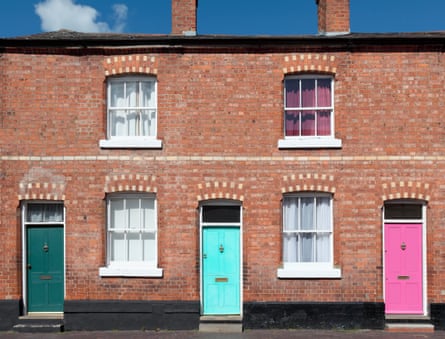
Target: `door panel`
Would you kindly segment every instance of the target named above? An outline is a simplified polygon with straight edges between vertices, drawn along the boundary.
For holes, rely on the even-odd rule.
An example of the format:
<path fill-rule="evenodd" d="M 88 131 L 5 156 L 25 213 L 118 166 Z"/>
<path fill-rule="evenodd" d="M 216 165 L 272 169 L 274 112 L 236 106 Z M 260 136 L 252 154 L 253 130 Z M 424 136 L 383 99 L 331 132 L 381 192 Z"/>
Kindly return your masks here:
<path fill-rule="evenodd" d="M 27 227 L 27 263 L 28 271 L 27 282 L 28 312 L 63 312 L 64 290 L 64 267 L 63 260 L 64 256 L 63 245 L 63 227 Z"/>
<path fill-rule="evenodd" d="M 208 315 L 213 314 L 240 314 L 240 263 L 239 228 L 221 227 L 209 227 L 203 229 L 203 252 L 203 313 Z"/>
<path fill-rule="evenodd" d="M 386 313 L 402 314 L 423 314 L 423 298 L 422 251 L 422 224 L 385 224 L 385 309 Z"/>

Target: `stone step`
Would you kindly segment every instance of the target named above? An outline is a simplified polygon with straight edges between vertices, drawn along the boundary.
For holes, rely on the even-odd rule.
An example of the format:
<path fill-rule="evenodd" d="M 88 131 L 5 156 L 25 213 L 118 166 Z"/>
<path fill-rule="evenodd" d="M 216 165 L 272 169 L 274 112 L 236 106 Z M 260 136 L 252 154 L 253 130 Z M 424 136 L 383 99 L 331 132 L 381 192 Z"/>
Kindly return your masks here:
<path fill-rule="evenodd" d="M 224 333 L 240 333 L 243 331 L 242 320 L 242 316 L 201 316 L 200 318 L 199 331 L 203 332 Z"/>
<path fill-rule="evenodd" d="M 17 332 L 25 332 L 46 333 L 50 333 L 63 332 L 64 328 L 63 315 L 51 314 L 37 314 L 39 315 L 25 316 L 19 317 L 16 325 L 14 325 L 13 330 Z"/>
<path fill-rule="evenodd" d="M 434 325 L 425 323 L 397 322 L 390 322 L 392 323 L 387 323 L 385 327 L 385 330 L 389 332 L 412 332 L 412 333 L 416 332 L 427 333 L 434 332 Z"/>

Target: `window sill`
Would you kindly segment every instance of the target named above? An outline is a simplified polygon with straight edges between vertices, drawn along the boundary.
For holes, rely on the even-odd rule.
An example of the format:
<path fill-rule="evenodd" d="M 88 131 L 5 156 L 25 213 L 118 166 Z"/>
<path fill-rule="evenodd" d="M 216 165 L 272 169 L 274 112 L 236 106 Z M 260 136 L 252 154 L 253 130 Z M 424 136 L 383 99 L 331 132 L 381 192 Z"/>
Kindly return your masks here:
<path fill-rule="evenodd" d="M 342 141 L 343 140 L 329 137 L 290 137 L 288 138 L 278 140 L 278 148 L 281 149 L 304 148 L 342 148 Z"/>
<path fill-rule="evenodd" d="M 104 277 L 159 277 L 163 277 L 163 268 L 156 268 L 138 267 L 140 268 L 132 267 L 100 267 L 99 270 L 99 276 Z"/>
<path fill-rule="evenodd" d="M 150 138 L 139 137 L 139 138 L 126 137 L 124 138 L 116 138 L 100 140 L 99 145 L 102 148 L 141 148 L 162 149 L 162 140 Z"/>
<path fill-rule="evenodd" d="M 314 267 L 313 269 L 305 268 L 300 269 L 296 268 L 279 268 L 277 271 L 277 277 L 282 279 L 297 278 L 304 278 L 308 279 L 319 278 L 325 278 L 336 279 L 341 278 L 341 269 L 333 268 L 320 268 Z"/>

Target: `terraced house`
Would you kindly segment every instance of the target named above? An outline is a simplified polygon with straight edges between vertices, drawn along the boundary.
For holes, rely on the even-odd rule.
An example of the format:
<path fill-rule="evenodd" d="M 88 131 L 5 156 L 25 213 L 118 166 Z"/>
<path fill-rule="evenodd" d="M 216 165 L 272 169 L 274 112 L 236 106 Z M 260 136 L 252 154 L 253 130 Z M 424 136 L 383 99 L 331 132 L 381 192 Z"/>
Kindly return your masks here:
<path fill-rule="evenodd" d="M 421 323 L 423 330 L 445 329 L 445 94 L 445 33 L 362 34 L 350 32 L 349 0 L 317 0 L 319 34 L 288 36 L 227 36 L 199 35 L 196 25 L 197 0 L 172 0 L 172 32 L 168 35 L 132 34 L 94 34 L 60 31 L 0 40 L 0 184 L 1 190 L 0 241 L 0 329 L 5 330 L 53 318 L 68 330 L 113 329 L 205 329 L 214 322 L 230 322 L 238 328 L 382 328 L 407 318 Z"/>

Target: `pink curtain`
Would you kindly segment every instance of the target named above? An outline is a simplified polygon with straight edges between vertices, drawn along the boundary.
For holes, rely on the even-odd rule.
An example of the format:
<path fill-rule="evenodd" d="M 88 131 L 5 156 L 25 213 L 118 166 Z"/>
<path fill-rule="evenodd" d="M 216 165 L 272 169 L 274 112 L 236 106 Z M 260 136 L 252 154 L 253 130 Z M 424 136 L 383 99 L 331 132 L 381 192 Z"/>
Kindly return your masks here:
<path fill-rule="evenodd" d="M 331 79 L 318 79 L 317 88 L 317 96 L 318 100 L 317 107 L 331 107 Z M 318 111 L 317 122 L 317 135 L 324 136 L 331 135 L 331 110 L 326 110 L 324 111 Z"/>
<path fill-rule="evenodd" d="M 285 121 L 285 136 L 327 136 L 331 135 L 331 110 L 317 110 L 317 107 L 331 107 L 331 79 L 289 79 L 285 81 L 286 92 L 285 95 L 286 104 Z M 315 108 L 312 110 L 305 110 L 299 111 L 298 108 Z"/>
<path fill-rule="evenodd" d="M 299 79 L 290 79 L 285 81 L 286 99 L 286 108 L 300 108 L 300 98 Z M 286 110 L 285 115 L 285 136 L 300 136 L 299 125 L 299 112 L 295 110 Z"/>

